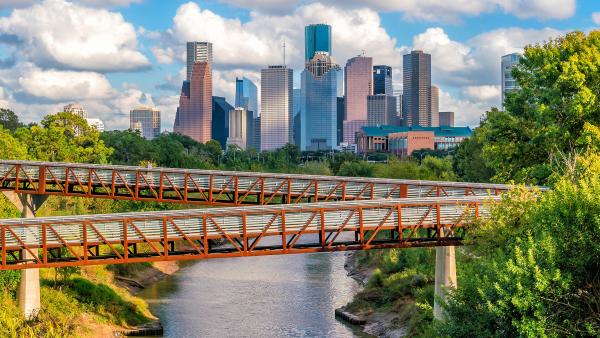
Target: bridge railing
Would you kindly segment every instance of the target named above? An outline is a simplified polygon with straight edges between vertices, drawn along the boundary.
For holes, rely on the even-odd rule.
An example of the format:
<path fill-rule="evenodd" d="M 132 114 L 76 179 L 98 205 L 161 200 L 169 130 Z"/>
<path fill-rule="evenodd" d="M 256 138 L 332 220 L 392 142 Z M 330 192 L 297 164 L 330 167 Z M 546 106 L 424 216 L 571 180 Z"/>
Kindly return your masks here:
<path fill-rule="evenodd" d="M 385 198 L 412 198 L 445 196 L 449 197 L 497 195 L 511 188 L 511 185 L 411 180 L 363 178 L 227 171 L 174 169 L 168 168 L 148 168 L 125 166 L 108 166 L 102 165 L 0 160 L 0 190 L 22 193 L 150 201 L 218 205 L 259 205 L 306 202 L 363 200 Z"/>
<path fill-rule="evenodd" d="M 219 257 L 245 256 L 398 247 L 453 245 L 459 244 L 463 233 L 462 227 L 470 219 L 488 216 L 490 203 L 500 198 L 471 196 L 458 198 L 395 199 L 340 202 L 184 210 L 180 211 L 132 213 L 0 220 L 1 270 L 80 265 L 126 263 L 163 260 L 201 259 Z"/>

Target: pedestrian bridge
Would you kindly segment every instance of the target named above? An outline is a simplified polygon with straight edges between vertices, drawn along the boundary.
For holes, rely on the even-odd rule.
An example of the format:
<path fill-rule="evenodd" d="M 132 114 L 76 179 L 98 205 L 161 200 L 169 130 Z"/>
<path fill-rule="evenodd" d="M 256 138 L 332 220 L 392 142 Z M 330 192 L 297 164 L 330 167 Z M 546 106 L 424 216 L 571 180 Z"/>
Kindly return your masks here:
<path fill-rule="evenodd" d="M 456 287 L 453 246 L 460 244 L 469 221 L 489 216 L 490 205 L 513 186 L 507 185 L 413 180 L 361 178 L 206 170 L 199 170 L 0 160 L 0 189 L 22 213 L 23 219 L 0 219 L 0 270 L 22 270 L 19 297 L 20 306 L 27 317 L 34 315 L 39 308 L 39 268 L 215 258 L 374 249 L 379 248 L 436 247 L 436 296 L 443 297 L 443 286 Z M 50 195 L 204 205 L 221 207 L 188 210 L 35 218 L 35 213 Z M 433 316 L 441 319 L 441 309 L 436 301 Z"/>

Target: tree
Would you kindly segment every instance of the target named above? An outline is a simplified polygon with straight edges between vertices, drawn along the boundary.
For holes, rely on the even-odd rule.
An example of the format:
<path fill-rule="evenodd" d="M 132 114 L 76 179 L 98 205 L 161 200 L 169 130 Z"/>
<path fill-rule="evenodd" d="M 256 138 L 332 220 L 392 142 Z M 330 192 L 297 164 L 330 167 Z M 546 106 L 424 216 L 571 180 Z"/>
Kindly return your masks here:
<path fill-rule="evenodd" d="M 22 127 L 23 127 L 23 125 L 19 120 L 17 116 L 12 110 L 3 108 L 0 108 L 0 125 L 11 132 L 14 132 L 17 128 Z"/>
<path fill-rule="evenodd" d="M 149 159 L 152 155 L 151 143 L 140 135 L 139 131 L 134 131 L 128 130 L 126 131 L 109 131 L 101 133 L 101 138 L 105 143 L 106 145 L 114 150 L 109 159 L 111 164 L 136 165 L 143 160 Z"/>
<path fill-rule="evenodd" d="M 518 66 L 512 72 L 521 89 L 507 95 L 505 103 L 506 111 L 493 110 L 487 113 L 484 124 L 475 132 L 477 140 L 469 145 L 476 154 L 480 153 L 484 163 L 481 167 L 471 167 L 465 163 L 456 163 L 454 168 L 462 168 L 461 176 L 467 177 L 477 173 L 482 173 L 484 178 L 488 167 L 493 173 L 490 180 L 497 182 L 514 181 L 541 184 L 548 184 L 552 171 L 553 162 L 567 154 L 581 153 L 583 147 L 576 142 L 583 133 L 583 125 L 587 122 L 598 126 L 600 119 L 600 78 L 598 74 L 600 55 L 600 31 L 592 31 L 587 36 L 581 32 L 574 32 L 541 44 L 527 46 Z M 470 156 L 461 153 L 460 161 L 468 161 L 477 155 Z"/>
<path fill-rule="evenodd" d="M 27 158 L 27 150 L 26 146 L 16 139 L 6 130 L 0 125 L 0 158 L 3 159 L 22 160 Z"/>

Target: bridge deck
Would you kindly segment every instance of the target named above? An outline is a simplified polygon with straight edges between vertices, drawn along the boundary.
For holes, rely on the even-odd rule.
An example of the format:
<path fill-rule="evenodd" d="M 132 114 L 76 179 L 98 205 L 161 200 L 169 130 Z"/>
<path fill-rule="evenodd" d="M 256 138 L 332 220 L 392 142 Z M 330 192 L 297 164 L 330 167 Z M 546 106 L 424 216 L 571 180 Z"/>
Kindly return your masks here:
<path fill-rule="evenodd" d="M 0 220 L 0 234 L 1 270 L 80 265 L 125 263 L 148 261 L 194 259 L 347 250 L 360 250 L 376 248 L 451 245 L 460 244 L 463 232 L 462 228 L 467 220 L 488 215 L 490 203 L 500 197 L 485 197 L 469 196 L 408 199 L 396 199 L 238 207 L 152 212 Z M 442 226 L 451 230 L 447 236 L 440 236 Z"/>
<path fill-rule="evenodd" d="M 284 174 L 205 170 L 192 170 L 165 168 L 148 169 L 139 167 L 0 160 L 0 190 L 20 193 L 150 201 L 231 206 L 250 205 L 261 205 L 306 202 L 363 200 L 385 198 L 411 198 L 445 196 L 451 197 L 496 195 L 511 188 L 511 185 L 413 180 L 385 179 Z"/>

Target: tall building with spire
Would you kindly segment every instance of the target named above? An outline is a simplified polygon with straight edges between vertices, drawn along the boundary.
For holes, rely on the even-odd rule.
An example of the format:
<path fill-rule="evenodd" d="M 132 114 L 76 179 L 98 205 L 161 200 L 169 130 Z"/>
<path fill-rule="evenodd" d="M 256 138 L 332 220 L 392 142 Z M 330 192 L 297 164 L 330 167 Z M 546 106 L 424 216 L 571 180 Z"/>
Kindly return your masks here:
<path fill-rule="evenodd" d="M 266 68 L 261 70 L 261 103 L 260 126 L 260 147 L 261 151 L 278 149 L 289 143 L 293 143 L 293 70 L 283 65 L 271 65 Z"/>
<path fill-rule="evenodd" d="M 368 108 L 367 99 L 368 95 L 373 95 L 373 72 L 372 57 L 358 56 L 348 60 L 345 66 L 344 88 L 345 96 L 345 119 L 343 125 L 343 132 L 344 142 L 350 144 L 355 144 L 355 134 L 360 131 L 362 127 L 367 125 L 367 112 Z"/>

